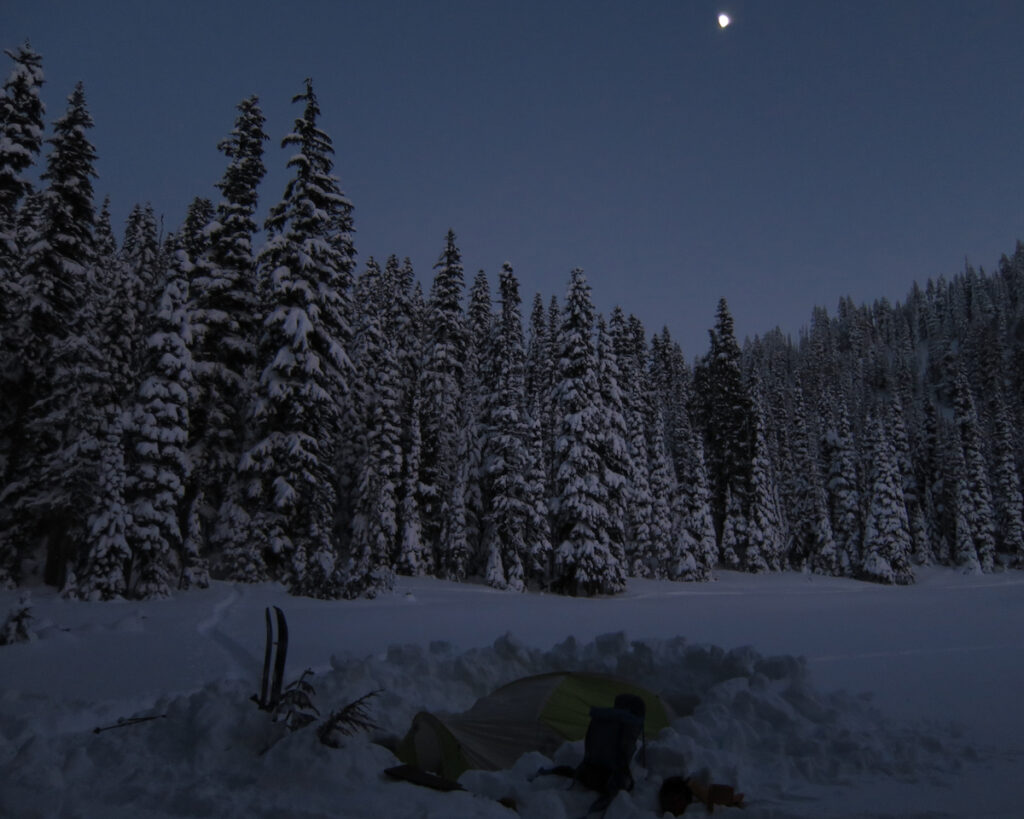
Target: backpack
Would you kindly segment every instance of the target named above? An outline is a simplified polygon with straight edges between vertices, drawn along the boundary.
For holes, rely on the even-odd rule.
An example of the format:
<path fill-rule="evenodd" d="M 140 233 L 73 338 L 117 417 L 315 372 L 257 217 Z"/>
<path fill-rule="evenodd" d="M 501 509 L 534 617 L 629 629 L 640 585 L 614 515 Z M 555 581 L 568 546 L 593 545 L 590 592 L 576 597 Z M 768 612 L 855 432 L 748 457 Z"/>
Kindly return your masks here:
<path fill-rule="evenodd" d="M 574 773 L 574 778 L 587 787 L 611 798 L 620 790 L 632 790 L 634 782 L 630 769 L 630 765 L 636 753 L 638 740 L 642 739 L 646 708 L 642 698 L 631 694 L 618 694 L 611 708 L 590 708 L 590 720 L 584 742 L 584 758 Z"/>

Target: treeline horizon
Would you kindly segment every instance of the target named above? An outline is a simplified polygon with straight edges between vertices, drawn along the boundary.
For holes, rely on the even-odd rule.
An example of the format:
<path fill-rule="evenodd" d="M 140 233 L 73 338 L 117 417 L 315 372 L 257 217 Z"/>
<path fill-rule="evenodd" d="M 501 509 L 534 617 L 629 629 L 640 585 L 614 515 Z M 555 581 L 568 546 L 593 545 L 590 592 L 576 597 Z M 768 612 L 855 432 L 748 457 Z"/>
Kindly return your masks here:
<path fill-rule="evenodd" d="M 14 52 L 0 107 L 0 588 L 44 581 L 69 597 L 94 600 L 161 597 L 217 579 L 244 582 L 282 581 L 293 593 L 328 599 L 375 596 L 392 588 L 396 574 L 483 581 L 497 588 L 588 595 L 620 593 L 628 576 L 706 582 L 719 567 L 754 572 L 796 570 L 896 584 L 912 584 L 916 566 L 940 564 L 983 573 L 1024 564 L 1024 244 L 1002 258 L 995 273 L 974 270 L 913 285 L 904 303 L 840 301 L 835 317 L 817 307 L 796 342 L 777 329 L 739 344 L 725 299 L 719 303 L 707 353 L 688 362 L 666 328 L 650 335 L 640 319 L 617 307 L 607 316 L 596 313 L 584 272 L 573 270 L 564 296 L 535 296 L 526 317 L 514 269 L 506 263 L 494 281 L 482 271 L 467 283 L 454 231 L 447 233 L 426 294 L 408 259 L 355 261 L 353 206 L 342 193 L 311 80 L 294 99 L 302 111 L 282 141 L 291 178 L 261 227 L 256 222 L 267 137 L 257 97 L 239 102 L 234 128 L 218 146 L 226 159 L 217 202 L 197 196 L 179 228 L 162 238 L 152 206 L 136 204 L 118 242 L 107 201 L 96 207 L 91 119 L 80 83 L 46 137 L 42 59 L 27 43 Z"/>

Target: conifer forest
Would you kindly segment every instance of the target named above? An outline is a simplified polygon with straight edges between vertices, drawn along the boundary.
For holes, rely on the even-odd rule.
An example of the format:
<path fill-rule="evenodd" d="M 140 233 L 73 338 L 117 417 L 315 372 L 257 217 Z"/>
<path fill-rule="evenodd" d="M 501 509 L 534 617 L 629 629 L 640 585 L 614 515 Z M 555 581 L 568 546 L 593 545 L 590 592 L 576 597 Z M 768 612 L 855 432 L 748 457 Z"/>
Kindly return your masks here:
<path fill-rule="evenodd" d="M 583 595 L 617 594 L 631 577 L 707 582 L 717 567 L 757 573 L 796 570 L 895 584 L 914 583 L 915 567 L 935 563 L 988 573 L 1024 565 L 1024 245 L 1018 242 L 990 273 L 967 265 L 961 274 L 912 284 L 903 303 L 839 301 L 835 315 L 818 307 L 796 340 L 778 330 L 740 342 L 725 299 L 718 304 L 707 351 L 689 360 L 666 329 L 649 329 L 625 308 L 598 315 L 583 271 L 552 271 L 559 290 L 525 302 L 512 266 L 466 278 L 455 233 L 438 237 L 439 258 L 432 271 L 414 271 L 408 259 L 356 260 L 353 207 L 342 191 L 313 84 L 298 84 L 293 127 L 273 152 L 257 97 L 243 100 L 219 148 L 224 158 L 218 201 L 196 198 L 180 226 L 163 236 L 152 206 L 135 204 L 123 230 L 111 224 L 109 201 L 97 201 L 89 106 L 81 84 L 51 120 L 43 106 L 43 59 L 26 44 L 11 50 L 0 112 L 0 588 L 42 581 L 80 599 L 154 598 L 217 580 L 282 582 L 295 594 L 326 598 L 371 597 L 391 589 L 396 573 L 483 582 L 501 589 Z M 286 162 L 290 181 L 261 222 L 262 179 L 268 162 Z"/>

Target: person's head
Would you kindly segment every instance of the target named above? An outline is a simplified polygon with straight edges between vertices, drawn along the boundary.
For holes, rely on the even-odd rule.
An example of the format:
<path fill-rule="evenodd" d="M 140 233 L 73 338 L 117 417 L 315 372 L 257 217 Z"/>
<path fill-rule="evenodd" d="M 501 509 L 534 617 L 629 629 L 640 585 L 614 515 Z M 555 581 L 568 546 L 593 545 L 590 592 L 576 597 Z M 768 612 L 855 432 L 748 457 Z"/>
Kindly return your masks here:
<path fill-rule="evenodd" d="M 659 794 L 659 802 L 662 813 L 669 812 L 676 817 L 682 815 L 693 800 L 693 794 L 685 779 L 680 776 L 672 776 L 663 781 Z"/>

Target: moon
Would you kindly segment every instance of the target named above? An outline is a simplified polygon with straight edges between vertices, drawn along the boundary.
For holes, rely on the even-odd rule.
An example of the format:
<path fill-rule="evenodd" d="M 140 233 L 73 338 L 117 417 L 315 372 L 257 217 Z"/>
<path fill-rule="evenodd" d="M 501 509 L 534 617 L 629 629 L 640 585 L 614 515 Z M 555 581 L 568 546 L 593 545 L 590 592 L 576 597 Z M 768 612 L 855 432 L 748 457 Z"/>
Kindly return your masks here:
<path fill-rule="evenodd" d="M 718 23 L 721 29 L 725 29 L 732 22 L 730 16 L 724 13 L 720 13 L 718 17 Z"/>

